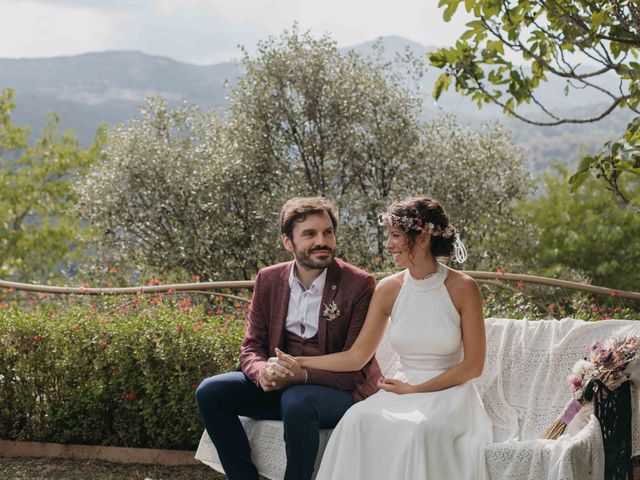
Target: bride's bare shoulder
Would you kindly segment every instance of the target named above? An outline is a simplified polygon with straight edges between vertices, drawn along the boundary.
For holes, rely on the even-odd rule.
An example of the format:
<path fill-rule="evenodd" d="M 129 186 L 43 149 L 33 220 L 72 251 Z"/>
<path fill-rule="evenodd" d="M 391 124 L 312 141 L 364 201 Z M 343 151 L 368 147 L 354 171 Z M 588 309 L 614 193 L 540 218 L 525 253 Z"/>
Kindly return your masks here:
<path fill-rule="evenodd" d="M 400 272 L 389 275 L 378 281 L 376 288 L 376 295 L 383 298 L 388 299 L 394 299 L 402 286 L 403 282 L 403 272 Z"/>
<path fill-rule="evenodd" d="M 387 276 L 379 281 L 378 281 L 372 302 L 383 314 L 384 317 L 390 315 L 391 311 L 403 283 L 403 272 L 399 272 Z"/>
<path fill-rule="evenodd" d="M 445 282 L 448 288 L 452 288 L 464 290 L 477 288 L 477 283 L 474 278 L 463 272 L 447 267 L 448 273 L 447 278 Z"/>
<path fill-rule="evenodd" d="M 378 281 L 377 288 L 382 290 L 387 291 L 395 289 L 399 289 L 402 285 L 404 276 L 403 275 L 404 272 L 396 272 L 398 273 L 393 273 L 385 277 Z"/>
<path fill-rule="evenodd" d="M 458 308 L 465 299 L 480 299 L 480 293 L 478 284 L 474 278 L 462 272 L 446 267 L 449 270 L 445 284 L 454 303 Z"/>

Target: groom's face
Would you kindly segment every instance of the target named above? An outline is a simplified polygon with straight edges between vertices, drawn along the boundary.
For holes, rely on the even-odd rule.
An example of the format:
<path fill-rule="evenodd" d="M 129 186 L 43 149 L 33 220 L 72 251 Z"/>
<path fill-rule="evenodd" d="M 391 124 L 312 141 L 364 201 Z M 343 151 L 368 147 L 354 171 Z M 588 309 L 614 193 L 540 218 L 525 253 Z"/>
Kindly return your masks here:
<path fill-rule="evenodd" d="M 297 263 L 301 266 L 307 269 L 323 269 L 327 267 L 332 263 L 336 246 L 336 242 L 335 231 L 329 214 L 325 211 L 321 213 L 308 215 L 303 221 L 295 222 L 293 228 L 291 238 L 286 235 L 281 236 L 285 247 L 288 251 L 292 252 Z"/>

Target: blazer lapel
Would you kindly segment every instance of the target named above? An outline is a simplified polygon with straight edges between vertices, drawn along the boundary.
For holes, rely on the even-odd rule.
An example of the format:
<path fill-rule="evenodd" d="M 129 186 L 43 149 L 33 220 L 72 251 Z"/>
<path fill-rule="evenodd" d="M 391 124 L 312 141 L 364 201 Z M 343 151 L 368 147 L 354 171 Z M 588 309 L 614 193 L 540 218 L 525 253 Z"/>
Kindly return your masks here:
<path fill-rule="evenodd" d="M 322 354 L 326 354 L 327 350 L 326 340 L 327 320 L 324 315 L 325 308 L 333 302 L 338 291 L 340 275 L 340 268 L 337 262 L 334 260 L 328 268 L 319 314 L 318 329 L 318 343 Z"/>
<path fill-rule="evenodd" d="M 283 348 L 283 330 L 288 310 L 288 306 L 290 294 L 289 277 L 293 262 L 290 262 L 284 269 L 274 291 L 272 314 L 270 323 L 272 331 L 270 338 L 269 352 L 270 356 L 275 354 L 275 347 Z"/>

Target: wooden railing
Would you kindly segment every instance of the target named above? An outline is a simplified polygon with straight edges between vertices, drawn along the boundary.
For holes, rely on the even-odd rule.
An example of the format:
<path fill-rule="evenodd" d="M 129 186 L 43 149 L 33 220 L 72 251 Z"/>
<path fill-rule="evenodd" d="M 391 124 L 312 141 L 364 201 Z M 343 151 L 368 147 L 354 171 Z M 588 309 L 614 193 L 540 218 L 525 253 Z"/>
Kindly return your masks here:
<path fill-rule="evenodd" d="M 39 293 L 69 295 L 130 295 L 154 293 L 171 293 L 175 292 L 213 294 L 245 301 L 249 299 L 216 291 L 226 289 L 240 289 L 253 288 L 255 281 L 225 281 L 156 285 L 150 285 L 114 288 L 64 287 L 29 284 L 0 280 L 0 288 Z M 531 275 L 478 271 L 463 271 L 480 282 L 495 286 L 501 286 L 497 281 L 537 284 L 604 295 L 609 295 L 627 299 L 640 300 L 640 292 L 621 290 L 569 281 Z"/>

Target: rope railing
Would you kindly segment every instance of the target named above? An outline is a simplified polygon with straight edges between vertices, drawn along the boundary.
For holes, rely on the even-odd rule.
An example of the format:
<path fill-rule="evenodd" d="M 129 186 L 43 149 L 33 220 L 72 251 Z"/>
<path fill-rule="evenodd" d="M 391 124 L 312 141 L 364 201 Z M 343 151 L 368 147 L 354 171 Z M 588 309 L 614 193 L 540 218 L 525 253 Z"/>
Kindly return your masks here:
<path fill-rule="evenodd" d="M 228 296 L 228 294 L 215 293 L 214 291 L 224 289 L 249 289 L 254 287 L 254 281 L 223 281 L 156 285 L 148 285 L 128 287 L 108 288 L 73 287 L 64 287 L 30 284 L 0 280 L 0 288 L 37 293 L 68 295 L 131 295 L 153 293 L 171 293 L 175 292 L 188 293 L 214 294 Z M 497 280 L 512 282 L 536 284 L 606 295 L 635 300 L 640 300 L 640 292 L 613 289 L 605 287 L 586 284 L 578 282 L 522 274 L 476 271 L 462 271 L 481 282 L 491 284 Z M 247 300 L 233 295 L 233 298 L 240 300 Z"/>

